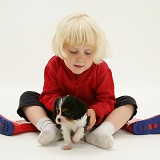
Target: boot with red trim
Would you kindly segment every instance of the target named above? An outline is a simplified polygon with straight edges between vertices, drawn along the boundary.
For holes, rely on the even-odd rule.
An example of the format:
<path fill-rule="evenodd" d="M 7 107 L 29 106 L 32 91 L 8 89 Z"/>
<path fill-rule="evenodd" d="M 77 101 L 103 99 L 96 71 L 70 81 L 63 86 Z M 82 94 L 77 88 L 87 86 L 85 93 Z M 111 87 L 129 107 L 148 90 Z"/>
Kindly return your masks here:
<path fill-rule="evenodd" d="M 1 115 L 0 116 L 0 134 L 4 135 L 9 136 L 20 133 L 27 132 L 35 132 L 39 130 L 35 127 L 35 126 L 28 122 L 24 120 L 14 121 L 8 120 L 8 119 Z"/>
<path fill-rule="evenodd" d="M 130 121 L 121 128 L 132 133 L 136 135 L 140 135 L 155 134 L 160 134 L 160 115 L 156 115 L 156 116 L 146 119 L 142 120 L 136 119 L 134 119 Z"/>

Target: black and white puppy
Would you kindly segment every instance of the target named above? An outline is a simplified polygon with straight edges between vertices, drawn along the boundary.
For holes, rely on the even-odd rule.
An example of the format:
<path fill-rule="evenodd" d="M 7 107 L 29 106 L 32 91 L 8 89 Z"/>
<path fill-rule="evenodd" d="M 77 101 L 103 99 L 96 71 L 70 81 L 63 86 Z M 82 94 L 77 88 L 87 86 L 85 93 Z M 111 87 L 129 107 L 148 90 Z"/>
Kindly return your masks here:
<path fill-rule="evenodd" d="M 54 105 L 54 110 L 53 115 L 56 116 L 55 120 L 56 124 L 60 125 L 62 132 L 64 140 L 64 144 L 62 147 L 63 150 L 70 150 L 72 149 L 71 144 L 72 142 L 76 143 L 79 142 L 80 139 L 83 138 L 85 129 L 86 125 L 87 126 L 89 119 L 88 115 L 87 114 L 87 106 L 80 100 L 70 95 L 69 95 L 58 98 L 57 98 Z"/>

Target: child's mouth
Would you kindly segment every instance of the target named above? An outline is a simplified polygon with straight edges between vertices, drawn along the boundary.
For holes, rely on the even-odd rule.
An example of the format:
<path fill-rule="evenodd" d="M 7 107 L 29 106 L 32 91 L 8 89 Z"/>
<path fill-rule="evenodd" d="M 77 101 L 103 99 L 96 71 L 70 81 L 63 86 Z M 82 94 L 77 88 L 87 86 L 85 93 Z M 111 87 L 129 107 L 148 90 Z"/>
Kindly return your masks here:
<path fill-rule="evenodd" d="M 77 65 L 73 65 L 77 68 L 82 68 L 84 66 Z"/>

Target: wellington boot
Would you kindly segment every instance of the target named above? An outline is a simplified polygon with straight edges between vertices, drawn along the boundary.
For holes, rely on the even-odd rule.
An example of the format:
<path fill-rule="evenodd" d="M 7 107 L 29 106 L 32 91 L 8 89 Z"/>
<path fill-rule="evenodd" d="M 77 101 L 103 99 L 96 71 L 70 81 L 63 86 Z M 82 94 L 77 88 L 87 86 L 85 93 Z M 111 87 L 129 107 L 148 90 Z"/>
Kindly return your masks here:
<path fill-rule="evenodd" d="M 28 122 L 24 120 L 12 121 L 8 119 L 1 115 L 0 116 L 0 134 L 8 136 L 20 133 L 27 132 L 34 132 L 39 130 L 35 127 L 35 126 Z"/>
<path fill-rule="evenodd" d="M 155 134 L 160 134 L 160 115 L 156 115 L 156 116 L 146 119 L 142 120 L 136 119 L 134 119 L 130 121 L 121 128 L 132 133 L 136 135 L 140 135 Z"/>

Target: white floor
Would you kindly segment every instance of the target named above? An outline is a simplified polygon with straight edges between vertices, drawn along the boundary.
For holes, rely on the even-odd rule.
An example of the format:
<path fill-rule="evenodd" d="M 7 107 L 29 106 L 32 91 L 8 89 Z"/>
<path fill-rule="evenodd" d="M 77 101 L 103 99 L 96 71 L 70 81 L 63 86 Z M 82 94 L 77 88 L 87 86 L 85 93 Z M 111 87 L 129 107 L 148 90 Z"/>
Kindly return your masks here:
<path fill-rule="evenodd" d="M 127 94 L 133 96 L 136 100 L 139 107 L 136 118 L 147 118 L 160 113 L 160 106 L 159 102 L 160 98 L 160 47 L 159 43 L 160 31 L 160 1 L 154 0 L 124 0 L 102 0 L 93 2 L 93 0 L 78 0 L 80 1 L 70 0 L 66 1 L 62 0 L 11 0 L 0 0 L 0 91 L 0 114 L 12 120 L 16 120 L 20 119 L 16 113 L 17 108 L 20 95 L 27 90 L 31 90 L 41 92 L 43 84 L 43 74 L 44 68 L 47 62 L 52 55 L 51 44 L 53 34 L 57 25 L 61 18 L 70 13 L 81 12 L 87 13 L 95 19 L 103 29 L 106 34 L 113 53 L 113 57 L 106 60 L 112 70 L 115 83 L 115 91 L 116 97 Z M 38 145 L 36 141 L 38 133 L 26 133 L 8 137 L 0 134 L 0 159 L 7 160 L 36 160 L 51 160 L 56 159 L 60 160 L 79 159 L 85 160 L 89 159 L 94 160 L 100 159 L 113 160 L 121 159 L 126 160 L 142 160 L 159 159 L 160 139 L 160 135 L 155 135 L 137 136 L 121 130 L 114 134 L 115 144 L 111 150 L 107 150 L 101 149 L 81 141 L 77 144 L 74 143 L 72 151 L 65 151 L 61 150 L 62 141 L 54 143 L 48 146 L 43 147 Z"/>
<path fill-rule="evenodd" d="M 160 145 L 159 143 L 160 135 L 140 136 L 135 136 L 127 133 L 123 131 L 119 131 L 119 132 L 115 134 L 115 144 L 112 150 L 104 150 L 90 145 L 82 141 L 81 140 L 78 144 L 74 144 L 72 150 L 66 151 L 60 149 L 63 142 L 57 142 L 48 146 L 44 147 L 40 146 L 36 143 L 37 133 L 28 133 L 15 136 L 7 137 L 0 136 L 1 145 L 0 150 L 1 148 L 1 159 L 6 160 L 12 159 L 13 160 L 17 160 L 22 159 L 26 160 L 30 159 L 33 160 L 37 159 L 41 160 L 48 159 L 46 160 L 58 159 L 62 160 L 71 159 L 91 159 L 95 160 L 100 159 L 109 160 L 107 159 L 114 160 L 118 159 L 129 160 L 127 159 L 133 160 L 137 160 L 148 159 L 146 160 L 154 159 L 158 159 L 159 157 L 159 151 Z"/>

